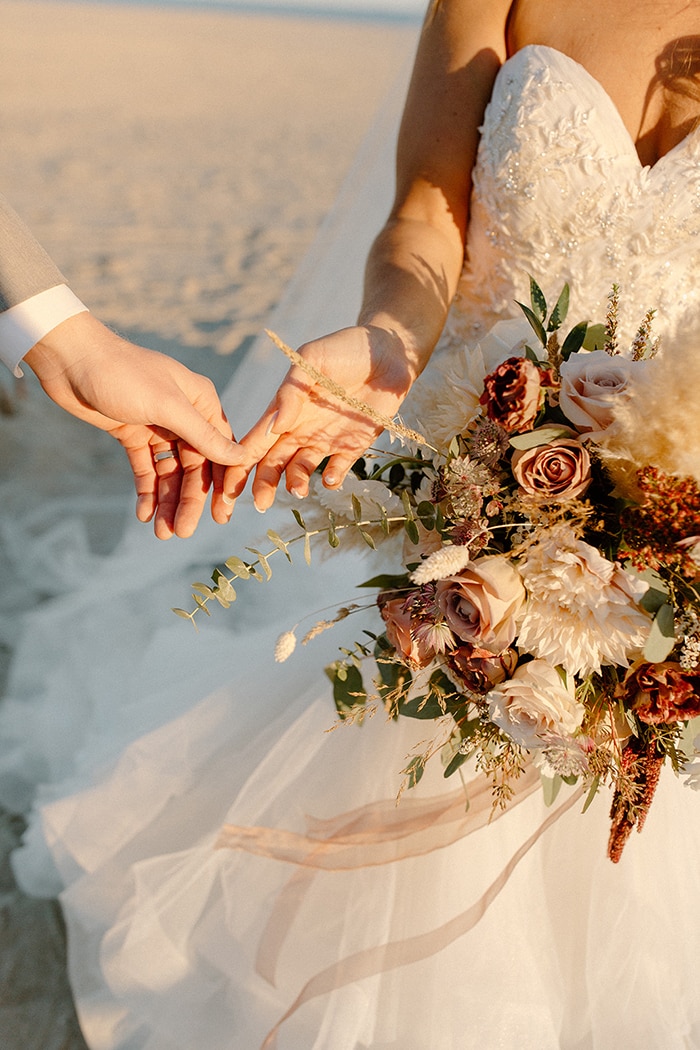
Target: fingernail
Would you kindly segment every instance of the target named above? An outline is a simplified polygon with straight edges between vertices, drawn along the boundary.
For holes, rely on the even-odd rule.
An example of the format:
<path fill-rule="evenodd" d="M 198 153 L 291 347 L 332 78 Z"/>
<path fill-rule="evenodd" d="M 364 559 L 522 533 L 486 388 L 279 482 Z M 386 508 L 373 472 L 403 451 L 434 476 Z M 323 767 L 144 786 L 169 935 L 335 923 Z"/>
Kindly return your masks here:
<path fill-rule="evenodd" d="M 223 502 L 226 506 L 233 507 L 235 503 L 235 498 L 226 494 L 227 493 L 222 493 L 222 498 L 221 496 Z"/>
<path fill-rule="evenodd" d="M 254 499 L 253 503 L 256 511 L 261 514 L 265 514 L 266 508 L 259 506 L 257 502 Z"/>
<path fill-rule="evenodd" d="M 265 432 L 266 436 L 270 435 L 277 420 L 279 413 L 278 411 L 275 411 L 271 417 Z"/>
<path fill-rule="evenodd" d="M 332 473 L 328 473 L 323 476 L 324 485 L 329 486 L 333 486 L 337 483 L 338 479 L 336 475 Z"/>
<path fill-rule="evenodd" d="M 296 498 L 300 500 L 305 498 L 305 493 L 298 488 L 292 488 L 290 491 L 292 495 Z"/>

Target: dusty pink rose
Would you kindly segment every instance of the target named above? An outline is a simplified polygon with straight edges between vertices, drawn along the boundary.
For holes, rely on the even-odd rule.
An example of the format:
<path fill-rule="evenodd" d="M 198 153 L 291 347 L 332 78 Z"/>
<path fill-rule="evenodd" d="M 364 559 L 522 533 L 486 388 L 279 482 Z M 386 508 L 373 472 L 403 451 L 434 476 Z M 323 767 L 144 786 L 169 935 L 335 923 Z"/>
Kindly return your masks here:
<path fill-rule="evenodd" d="M 436 601 L 448 625 L 456 636 L 463 641 L 496 654 L 509 647 L 517 634 L 517 617 L 525 602 L 526 593 L 519 574 L 506 558 L 497 555 L 478 558 L 458 574 L 446 578 L 436 583 Z"/>
<path fill-rule="evenodd" d="M 454 677 L 463 683 L 472 692 L 484 695 L 511 675 L 517 664 L 518 656 L 512 648 L 495 655 L 487 650 L 468 645 L 464 645 L 446 652 L 447 663 Z"/>
<path fill-rule="evenodd" d="M 687 720 L 700 715 L 700 675 L 684 671 L 678 663 L 669 661 L 655 664 L 641 663 L 631 668 L 626 676 L 622 687 L 627 700 L 641 721 L 650 724 L 670 723 Z"/>
<path fill-rule="evenodd" d="M 561 366 L 561 386 L 559 398 L 560 406 L 566 417 L 579 431 L 585 433 L 586 437 L 597 441 L 613 420 L 615 405 L 627 395 L 633 362 L 621 355 L 612 356 L 602 349 L 589 352 L 583 351 L 571 354 Z"/>
<path fill-rule="evenodd" d="M 534 421 L 539 409 L 542 393 L 539 370 L 533 362 L 524 357 L 509 357 L 484 379 L 484 391 L 479 402 L 485 406 L 488 417 L 509 432 L 514 432 L 529 429 Z"/>
<path fill-rule="evenodd" d="M 384 598 L 381 593 L 378 597 L 379 609 L 386 626 L 387 639 L 394 648 L 402 660 L 412 668 L 416 669 L 427 665 L 434 657 L 434 651 L 422 640 L 416 634 L 410 613 L 410 600 L 403 597 Z M 393 592 L 383 592 L 388 595 Z"/>
<path fill-rule="evenodd" d="M 542 501 L 554 501 L 578 498 L 586 491 L 591 481 L 590 458 L 584 446 L 574 436 L 558 438 L 549 443 L 524 450 L 515 450 L 511 464 L 513 474 L 521 489 L 528 495 Z"/>

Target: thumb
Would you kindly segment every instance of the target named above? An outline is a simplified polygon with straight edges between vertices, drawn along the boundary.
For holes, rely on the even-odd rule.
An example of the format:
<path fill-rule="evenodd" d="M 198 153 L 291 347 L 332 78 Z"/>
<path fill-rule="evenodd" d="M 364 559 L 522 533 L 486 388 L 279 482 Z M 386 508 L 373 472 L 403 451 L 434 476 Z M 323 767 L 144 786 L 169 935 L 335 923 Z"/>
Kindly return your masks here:
<path fill-rule="evenodd" d="M 299 369 L 293 367 L 280 387 L 275 398 L 276 416 L 270 425 L 270 432 L 277 435 L 283 434 L 292 430 L 298 419 L 304 406 L 307 402 L 309 390 L 311 386 L 306 375 Z"/>
<path fill-rule="evenodd" d="M 235 442 L 225 416 L 221 414 L 221 429 L 203 417 L 200 412 L 184 397 L 175 404 L 162 405 L 157 424 L 171 431 L 211 462 L 226 465 L 236 465 L 244 460 L 245 456 L 239 444 Z"/>

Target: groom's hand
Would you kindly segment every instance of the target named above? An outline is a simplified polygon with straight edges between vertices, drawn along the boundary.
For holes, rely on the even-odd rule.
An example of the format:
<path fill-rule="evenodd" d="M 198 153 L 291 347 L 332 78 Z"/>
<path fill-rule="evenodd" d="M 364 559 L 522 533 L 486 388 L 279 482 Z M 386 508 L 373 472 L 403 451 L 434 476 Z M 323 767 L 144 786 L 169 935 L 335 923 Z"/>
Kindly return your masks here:
<path fill-rule="evenodd" d="M 232 504 L 223 500 L 224 465 L 242 461 L 212 382 L 170 358 L 125 341 L 85 311 L 59 324 L 28 352 L 24 360 L 32 368 L 49 397 L 71 414 L 113 435 L 125 449 L 133 472 L 137 495 L 136 517 L 145 522 L 154 519 L 155 536 L 164 540 L 174 534 L 185 538 L 194 532 L 213 481 L 212 516 L 220 524 L 230 520 Z"/>

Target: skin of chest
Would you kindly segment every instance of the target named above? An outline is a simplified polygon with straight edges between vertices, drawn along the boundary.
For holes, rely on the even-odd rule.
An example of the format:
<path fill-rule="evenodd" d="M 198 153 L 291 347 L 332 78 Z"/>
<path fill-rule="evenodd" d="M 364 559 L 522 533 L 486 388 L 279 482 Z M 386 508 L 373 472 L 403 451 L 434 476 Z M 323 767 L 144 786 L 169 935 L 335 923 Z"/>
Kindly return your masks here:
<path fill-rule="evenodd" d="M 547 45 L 565 53 L 585 67 L 601 84 L 617 108 L 635 143 L 642 163 L 652 164 L 693 130 L 700 118 L 700 2 L 669 2 L 628 4 L 627 0 L 580 0 L 575 4 L 553 0 L 517 0 L 511 7 L 507 27 L 507 46 L 509 54 L 528 44 L 537 43 Z"/>

